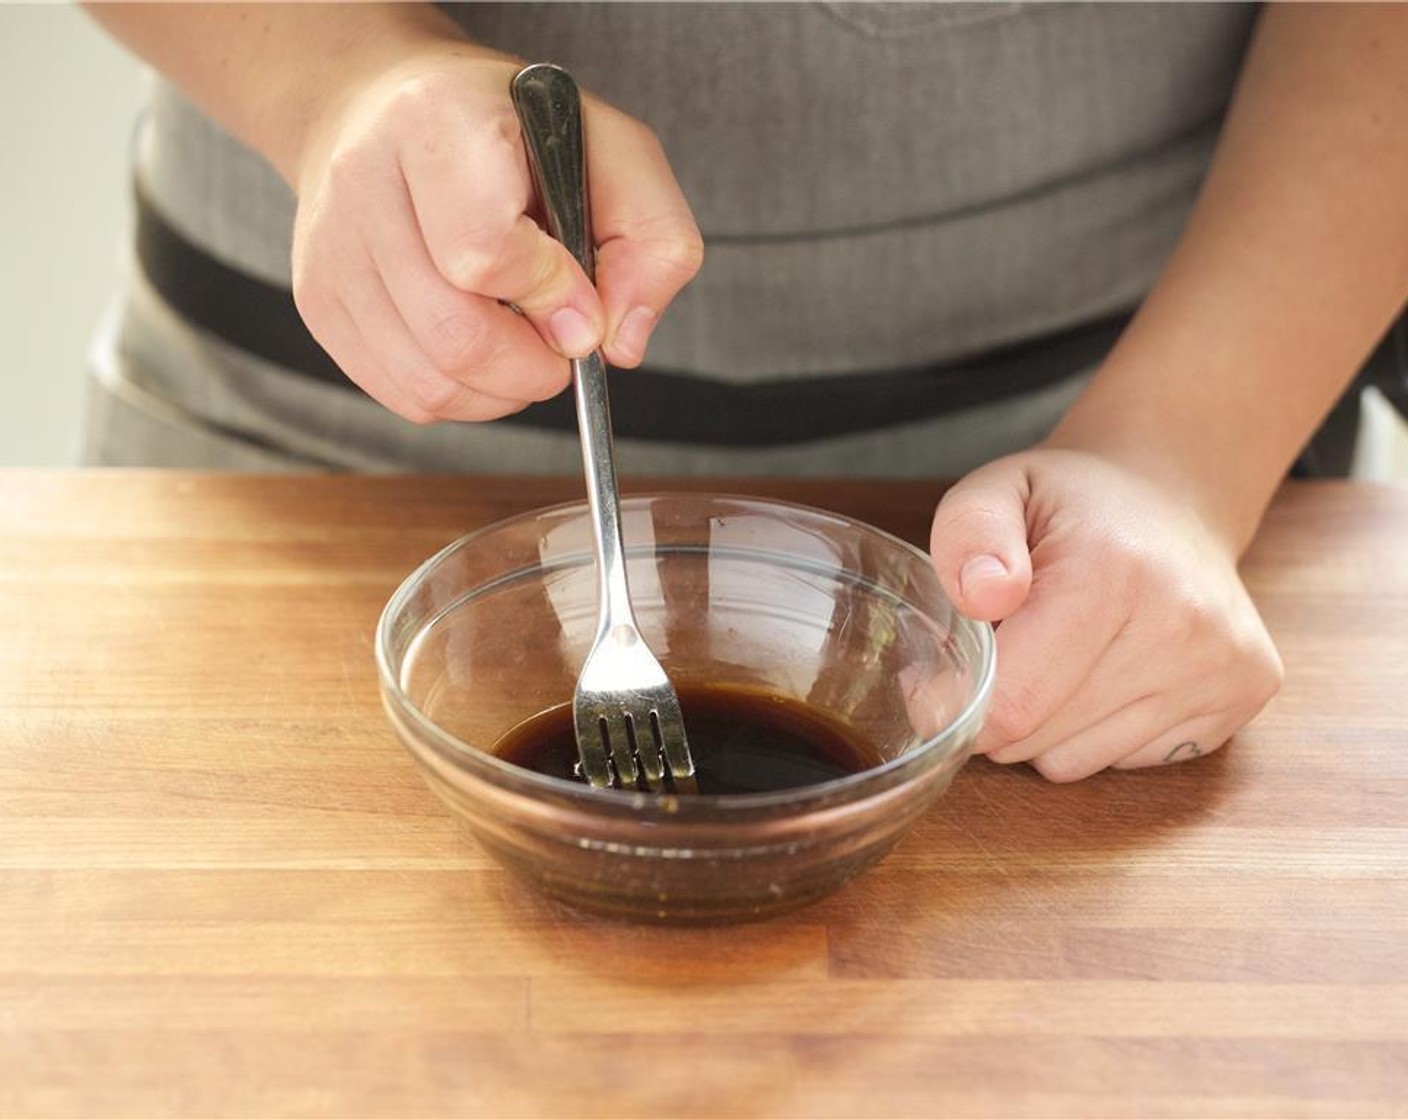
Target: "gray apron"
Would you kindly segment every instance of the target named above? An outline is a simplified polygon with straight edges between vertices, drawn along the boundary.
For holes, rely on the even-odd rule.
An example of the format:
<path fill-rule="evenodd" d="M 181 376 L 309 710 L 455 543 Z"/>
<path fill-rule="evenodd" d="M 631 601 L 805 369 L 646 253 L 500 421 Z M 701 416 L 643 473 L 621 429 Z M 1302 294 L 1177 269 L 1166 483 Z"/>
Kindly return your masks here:
<path fill-rule="evenodd" d="M 469 5 L 454 11 L 473 38 L 528 58 L 562 62 L 584 86 L 656 129 L 705 235 L 706 265 L 657 327 L 647 361 L 727 390 L 763 381 L 800 394 L 827 394 L 828 379 L 941 366 L 1018 343 L 1028 344 L 1137 305 L 1172 248 L 1204 175 L 1255 13 L 1245 5 L 1079 4 L 626 4 Z M 85 455 L 89 462 L 245 469 L 338 468 L 371 471 L 576 472 L 580 461 L 572 432 L 505 423 L 420 427 L 400 420 L 353 389 L 310 379 L 188 321 L 151 283 L 134 257 L 122 293 L 94 344 Z M 1043 381 L 1029 393 L 814 439 L 732 446 L 628 437 L 619 446 L 623 472 L 948 476 L 1042 438 L 1090 372 L 1084 365 Z M 219 263 L 268 285 L 287 287 L 294 198 L 265 162 L 224 133 L 167 83 L 154 79 L 138 136 L 136 173 L 144 194 L 181 236 Z"/>

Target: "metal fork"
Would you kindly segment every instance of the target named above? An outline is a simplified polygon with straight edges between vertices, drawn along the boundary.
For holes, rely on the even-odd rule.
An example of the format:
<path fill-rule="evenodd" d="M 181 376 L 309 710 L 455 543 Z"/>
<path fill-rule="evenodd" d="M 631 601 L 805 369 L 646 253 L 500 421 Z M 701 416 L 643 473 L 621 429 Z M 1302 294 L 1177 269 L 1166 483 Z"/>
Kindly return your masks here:
<path fill-rule="evenodd" d="M 604 362 L 599 352 L 572 362 L 572 375 L 589 502 L 593 520 L 598 575 L 599 619 L 593 643 L 579 676 L 573 700 L 574 728 L 583 772 L 593 786 L 637 787 L 642 775 L 650 790 L 664 790 L 667 771 L 677 791 L 691 786 L 694 772 L 677 694 L 639 632 L 629 598 Z M 571 76 L 558 66 L 537 63 L 520 71 L 512 81 L 513 97 L 550 233 L 568 249 L 590 279 L 594 279 L 594 252 L 585 187 L 585 151 L 582 134 L 580 94 Z"/>

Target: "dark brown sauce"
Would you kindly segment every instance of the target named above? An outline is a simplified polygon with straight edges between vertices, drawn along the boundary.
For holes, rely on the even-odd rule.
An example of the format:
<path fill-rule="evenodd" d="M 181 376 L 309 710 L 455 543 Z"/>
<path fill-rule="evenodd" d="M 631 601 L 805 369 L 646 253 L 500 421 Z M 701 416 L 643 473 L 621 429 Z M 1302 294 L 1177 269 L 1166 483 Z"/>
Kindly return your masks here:
<path fill-rule="evenodd" d="M 677 689 L 696 773 L 697 792 L 706 795 L 767 793 L 807 786 L 851 775 L 880 764 L 876 753 L 847 728 L 798 701 L 767 692 L 740 689 L 685 686 Z M 557 778 L 585 783 L 578 773 L 578 755 L 569 703 L 533 717 L 507 732 L 492 752 L 512 764 Z"/>

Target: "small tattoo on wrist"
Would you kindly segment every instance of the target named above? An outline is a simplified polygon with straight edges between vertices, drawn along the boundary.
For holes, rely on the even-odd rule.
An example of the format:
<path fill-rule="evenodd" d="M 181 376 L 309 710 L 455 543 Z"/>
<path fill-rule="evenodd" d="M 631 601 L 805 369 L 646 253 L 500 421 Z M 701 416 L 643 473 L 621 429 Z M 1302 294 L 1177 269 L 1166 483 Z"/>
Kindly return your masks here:
<path fill-rule="evenodd" d="M 1164 763 L 1172 763 L 1184 759 L 1200 756 L 1203 752 L 1195 741 L 1188 740 L 1180 743 L 1173 747 L 1163 758 Z"/>

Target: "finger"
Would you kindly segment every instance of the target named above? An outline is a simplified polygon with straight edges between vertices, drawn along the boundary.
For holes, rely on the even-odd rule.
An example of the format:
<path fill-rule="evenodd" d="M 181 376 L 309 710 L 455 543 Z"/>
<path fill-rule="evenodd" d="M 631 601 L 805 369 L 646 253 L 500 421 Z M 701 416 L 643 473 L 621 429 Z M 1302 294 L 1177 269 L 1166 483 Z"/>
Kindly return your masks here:
<path fill-rule="evenodd" d="M 697 272 L 703 260 L 703 242 L 692 213 L 656 137 L 646 126 L 600 103 L 589 101 L 585 135 L 587 150 L 594 235 L 598 245 L 596 281 L 607 319 L 605 354 L 610 363 L 631 369 L 642 362 L 652 332 L 663 311 Z"/>
<path fill-rule="evenodd" d="M 1032 765 L 1049 780 L 1060 783 L 1078 781 L 1109 767 L 1124 769 L 1178 761 L 1208 753 L 1222 745 L 1231 733 L 1225 730 L 1227 720 L 1225 714 L 1215 713 L 1182 722 L 1170 728 L 1159 728 L 1151 734 L 1129 722 L 1116 718 L 1032 759 Z"/>
<path fill-rule="evenodd" d="M 1122 632 L 1099 653 L 1099 658 L 1071 696 L 1027 737 L 991 747 L 986 753 L 992 761 L 1004 764 L 1026 761 L 1111 720 L 1135 710 L 1146 712 L 1150 723 L 1136 739 L 1141 743 L 1172 719 L 1185 717 L 1189 712 L 1173 710 L 1169 697 L 1180 685 L 1170 677 L 1170 668 L 1161 660 L 1131 649 Z"/>
<path fill-rule="evenodd" d="M 1066 727 L 1064 733 L 1048 738 L 1038 734 L 989 752 L 988 758 L 1001 764 L 1011 764 L 1053 757 L 1061 760 L 1084 752 L 1103 757 L 1113 751 L 1112 760 L 1140 747 L 1180 718 L 1167 695 L 1153 694 L 1143 696 L 1072 728 Z"/>
<path fill-rule="evenodd" d="M 938 505 L 932 525 L 930 547 L 933 565 L 945 590 L 957 609 L 968 617 L 991 621 L 1009 617 L 1024 602 L 1031 587 L 1032 569 L 1027 539 L 1026 504 L 1029 494 L 1024 473 L 1012 466 L 974 472 L 950 488 Z"/>
<path fill-rule="evenodd" d="M 1208 755 L 1227 745 L 1238 730 L 1237 721 L 1192 721 L 1157 737 L 1143 747 L 1110 764 L 1116 769 L 1134 769 L 1173 764 Z"/>
<path fill-rule="evenodd" d="M 1105 688 L 1091 689 L 1091 678 L 1121 629 L 1123 607 L 1120 598 L 1091 592 L 1088 576 L 1077 564 L 1068 562 L 1042 569 L 1026 602 L 996 629 L 996 659 L 998 670 L 993 699 L 976 750 L 989 754 L 1001 748 L 1031 739 L 1090 689 L 1091 696 L 1116 695 Z M 1071 713 L 1078 726 L 1085 719 L 1078 707 Z"/>
<path fill-rule="evenodd" d="M 500 398 L 446 377 L 433 367 L 416 344 L 369 259 L 348 268 L 342 274 L 343 284 L 340 296 L 320 298 L 316 307 L 299 306 L 314 336 L 349 377 L 378 402 L 412 422 L 425 423 L 446 419 L 469 420 L 493 419 L 522 409 L 528 401 Z M 327 292 L 330 286 L 322 283 L 317 290 Z"/>
<path fill-rule="evenodd" d="M 902 668 L 896 675 L 895 683 L 912 729 L 921 738 L 926 739 L 938 736 L 949 728 L 965 705 L 959 690 L 953 687 L 952 673 L 929 666 L 914 664 Z"/>
<path fill-rule="evenodd" d="M 1021 739 L 988 749 L 984 752 L 991 761 L 1005 765 L 1028 761 L 1072 740 L 1079 740 L 1107 722 L 1122 717 L 1130 707 L 1143 706 L 1158 698 L 1153 694 L 1136 694 L 1136 698 L 1123 707 L 1106 705 L 1096 708 L 1080 703 L 1080 698 L 1090 690 L 1088 677 L 1073 700 L 1061 709 L 1032 734 Z M 1134 740 L 1142 744 L 1155 728 L 1151 720 L 1150 725 Z"/>
<path fill-rule="evenodd" d="M 1146 726 L 1125 725 L 1130 741 L 1141 745 L 1167 726 L 1209 712 L 1242 712 L 1245 723 L 1271 698 L 1281 679 L 1273 647 L 1248 640 L 1240 644 L 1202 625 L 1191 629 L 1187 619 L 1198 619 L 1198 609 L 1188 614 L 1172 603 L 1165 619 L 1152 626 L 1150 617 L 1161 610 L 1147 592 L 1133 601 L 1143 616 L 1122 624 L 1077 692 L 1057 711 L 1024 739 L 991 748 L 987 753 L 992 760 L 1001 763 L 1025 761 L 1037 757 L 1114 719 L 1128 720 L 1132 711 L 1146 712 Z M 1118 602 L 1118 595 L 1108 594 L 1108 602 Z M 1219 626 L 1227 621 L 1224 614 L 1219 614 Z"/>
<path fill-rule="evenodd" d="M 404 188 L 387 205 L 385 220 L 373 224 L 368 234 L 371 254 L 393 303 L 431 366 L 447 377 L 504 400 L 546 400 L 558 394 L 570 382 L 569 362 L 547 345 L 529 322 L 493 299 L 461 291 L 444 279 L 432 260 L 417 225 L 409 194 Z"/>
<path fill-rule="evenodd" d="M 599 347 L 605 328 L 605 315 L 595 289 L 569 252 L 527 216 L 531 194 L 526 160 L 515 124 L 511 137 L 504 129 L 485 127 L 468 132 L 460 143 L 405 145 L 399 158 L 418 225 L 435 267 L 453 288 L 517 305 L 547 343 L 565 357 L 582 357 Z"/>
<path fill-rule="evenodd" d="M 355 343 L 343 349 L 341 357 L 329 350 L 346 374 L 373 398 L 398 415 L 416 424 L 429 424 L 444 420 L 483 421 L 495 419 L 521 410 L 529 402 L 501 398 L 443 376 L 429 367 L 405 340 L 388 340 L 385 329 L 376 325 L 377 316 L 367 317 L 365 306 L 360 317 L 344 309 L 345 321 L 352 324 L 357 334 Z M 371 329 L 367 332 L 355 324 L 358 318 L 371 319 Z M 375 347 L 369 340 L 369 334 L 378 338 Z M 386 361 L 379 359 L 381 354 L 390 355 Z"/>
<path fill-rule="evenodd" d="M 411 404 L 396 390 L 394 380 L 376 359 L 350 313 L 339 301 L 334 301 L 314 319 L 308 321 L 310 332 L 348 378 L 375 401 L 403 418 L 419 424 L 429 423 L 437 419 L 432 414 Z"/>

